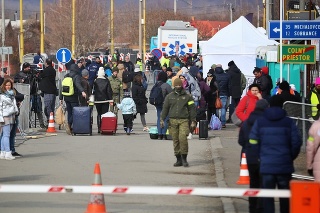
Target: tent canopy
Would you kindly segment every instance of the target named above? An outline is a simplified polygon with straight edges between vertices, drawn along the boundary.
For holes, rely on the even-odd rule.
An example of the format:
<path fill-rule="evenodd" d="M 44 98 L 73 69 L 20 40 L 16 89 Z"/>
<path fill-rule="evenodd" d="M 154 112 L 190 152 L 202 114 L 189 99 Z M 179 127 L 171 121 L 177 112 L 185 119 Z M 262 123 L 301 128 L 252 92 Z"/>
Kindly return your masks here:
<path fill-rule="evenodd" d="M 204 73 L 207 73 L 210 68 L 212 64 L 222 64 L 224 69 L 227 69 L 227 65 L 229 61 L 234 60 L 235 64 L 247 75 L 252 75 L 253 68 L 256 64 L 255 60 L 256 58 L 256 48 L 260 46 L 275 45 L 279 44 L 273 40 L 269 40 L 267 36 L 262 33 L 249 22 L 245 17 L 241 16 L 241 17 L 226 27 L 222 29 L 206 42 L 201 45 L 203 58 L 203 63 Z"/>

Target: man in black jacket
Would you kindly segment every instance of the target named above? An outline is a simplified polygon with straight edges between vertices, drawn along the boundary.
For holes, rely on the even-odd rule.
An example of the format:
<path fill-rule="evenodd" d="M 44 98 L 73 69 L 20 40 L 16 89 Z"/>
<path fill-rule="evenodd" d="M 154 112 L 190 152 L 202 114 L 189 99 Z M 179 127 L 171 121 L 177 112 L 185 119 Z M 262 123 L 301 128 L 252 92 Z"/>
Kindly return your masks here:
<path fill-rule="evenodd" d="M 253 83 L 258 84 L 260 86 L 262 93 L 262 98 L 269 100 L 270 98 L 270 91 L 272 87 L 270 88 L 269 84 L 269 80 L 267 76 L 263 74 L 260 68 L 256 67 L 255 67 L 253 71 L 255 78 Z"/>
<path fill-rule="evenodd" d="M 57 90 L 55 79 L 56 79 L 56 70 L 53 68 L 51 59 L 46 59 L 45 63 L 45 67 L 43 71 L 40 74 L 40 80 L 39 89 L 42 91 L 43 95 L 45 108 L 44 112 L 46 116 L 48 122 L 49 124 L 50 113 L 52 112 L 54 113 L 55 106 L 55 102 Z"/>
<path fill-rule="evenodd" d="M 242 94 L 241 81 L 241 72 L 239 68 L 236 65 L 234 61 L 230 61 L 228 64 L 229 70 L 228 68 L 228 72 L 227 72 L 230 78 L 231 86 L 230 92 L 232 93 L 228 94 L 231 96 L 231 103 L 229 106 L 229 117 L 232 115 L 240 100 Z"/>

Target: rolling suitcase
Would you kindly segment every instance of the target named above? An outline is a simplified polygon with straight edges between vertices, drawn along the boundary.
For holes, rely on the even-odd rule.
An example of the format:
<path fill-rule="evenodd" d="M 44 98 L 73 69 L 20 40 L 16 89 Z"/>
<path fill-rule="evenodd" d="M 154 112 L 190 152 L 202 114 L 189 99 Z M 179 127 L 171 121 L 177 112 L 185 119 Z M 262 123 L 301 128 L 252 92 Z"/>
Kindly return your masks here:
<path fill-rule="evenodd" d="M 100 127 L 101 134 L 111 134 L 115 135 L 117 128 L 117 117 L 102 117 L 101 122 L 101 129 Z"/>
<path fill-rule="evenodd" d="M 91 111 L 90 107 L 74 107 L 73 110 L 73 131 L 72 129 L 73 135 L 82 134 L 87 134 L 92 135 L 92 128 L 91 115 Z"/>
<path fill-rule="evenodd" d="M 199 139 L 208 139 L 208 121 L 206 120 L 200 120 L 199 125 Z"/>

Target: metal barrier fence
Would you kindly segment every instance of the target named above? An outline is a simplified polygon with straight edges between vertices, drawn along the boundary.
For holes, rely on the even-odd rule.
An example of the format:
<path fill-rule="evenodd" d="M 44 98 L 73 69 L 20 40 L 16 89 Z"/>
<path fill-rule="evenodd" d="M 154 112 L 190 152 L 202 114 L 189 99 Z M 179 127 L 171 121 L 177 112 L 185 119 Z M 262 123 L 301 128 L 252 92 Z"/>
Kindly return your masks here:
<path fill-rule="evenodd" d="M 29 130 L 29 126 L 30 116 L 29 118 L 30 112 L 30 85 L 28 84 L 19 83 L 15 83 L 15 87 L 20 93 L 24 95 L 24 100 L 21 105 L 20 107 L 19 124 L 20 127 L 23 132 L 28 132 Z"/>
<path fill-rule="evenodd" d="M 306 146 L 306 142 L 308 135 L 308 131 L 314 121 L 313 117 L 312 116 L 312 107 L 315 107 L 315 105 L 297 102 L 287 101 L 283 104 L 283 109 L 287 111 L 287 116 L 291 118 L 296 121 L 296 125 L 297 125 L 299 130 L 302 137 L 303 144 L 303 148 L 307 147 Z"/>

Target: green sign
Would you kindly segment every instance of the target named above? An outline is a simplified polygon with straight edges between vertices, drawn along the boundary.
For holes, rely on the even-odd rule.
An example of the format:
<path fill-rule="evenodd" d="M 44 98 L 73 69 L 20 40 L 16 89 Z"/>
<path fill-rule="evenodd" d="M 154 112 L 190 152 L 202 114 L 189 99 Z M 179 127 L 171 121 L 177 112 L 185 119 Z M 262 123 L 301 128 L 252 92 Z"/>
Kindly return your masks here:
<path fill-rule="evenodd" d="M 314 45 L 282 45 L 282 61 L 283 63 L 302 64 L 315 64 L 316 62 L 316 46 Z M 278 55 L 278 62 L 280 62 L 280 46 L 279 44 Z"/>

